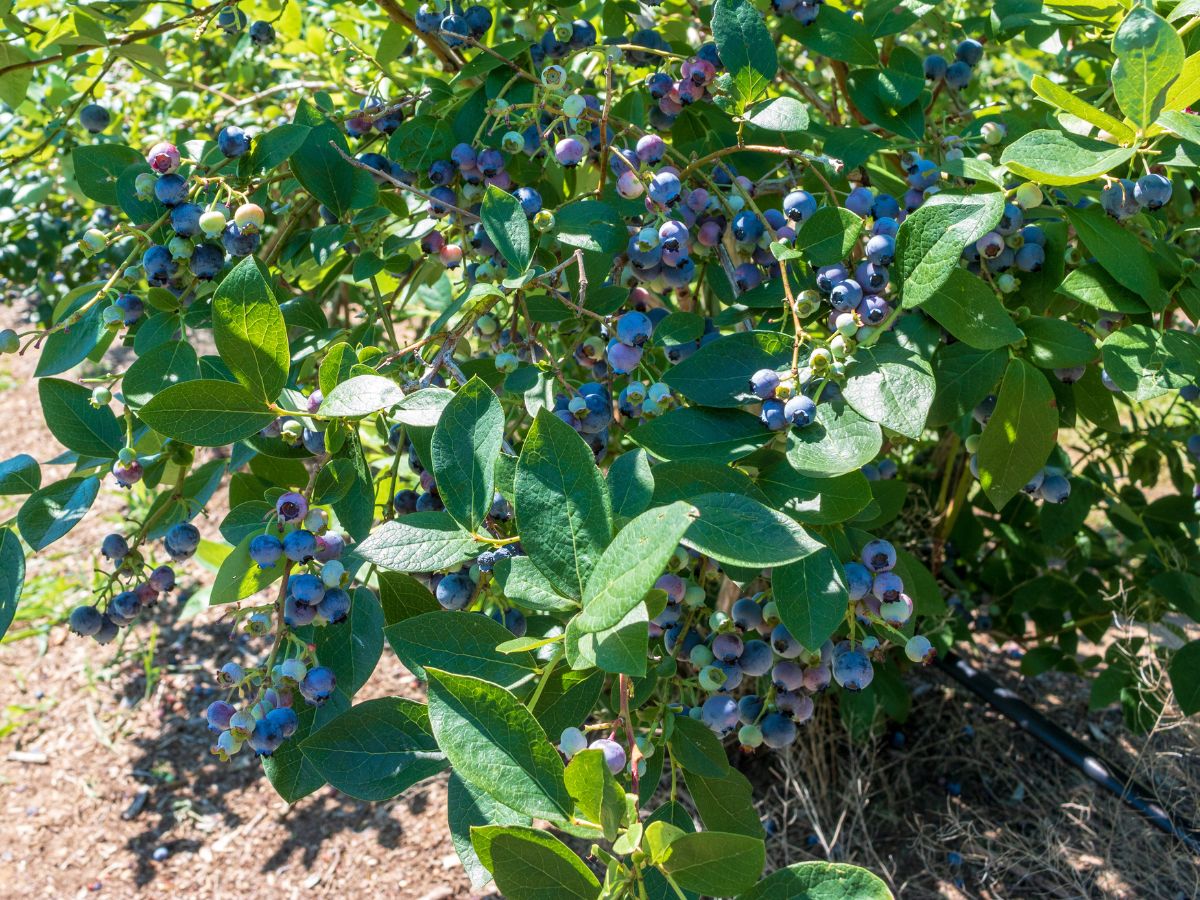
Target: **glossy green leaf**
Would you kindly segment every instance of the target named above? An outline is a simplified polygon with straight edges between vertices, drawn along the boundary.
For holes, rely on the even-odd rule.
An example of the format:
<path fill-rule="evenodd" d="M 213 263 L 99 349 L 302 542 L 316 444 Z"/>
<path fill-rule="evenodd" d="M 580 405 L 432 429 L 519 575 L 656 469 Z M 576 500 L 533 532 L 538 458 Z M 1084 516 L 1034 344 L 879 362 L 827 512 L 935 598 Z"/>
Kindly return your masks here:
<path fill-rule="evenodd" d="M 14 618 L 21 597 L 26 568 L 24 554 L 16 531 L 10 527 L 0 530 L 0 640 L 4 637 Z"/>
<path fill-rule="evenodd" d="M 1030 364 L 1020 359 L 1012 359 L 1002 381 L 995 408 L 983 431 L 978 453 L 979 483 L 995 507 L 1001 509 L 1044 466 L 1057 441 L 1058 413 L 1054 393 L 1044 375 Z"/>
<path fill-rule="evenodd" d="M 528 269 L 532 256 L 532 243 L 529 225 L 520 203 L 514 196 L 493 185 L 488 185 L 483 200 L 480 216 L 488 236 L 510 267 L 510 275 L 518 274 Z"/>
<path fill-rule="evenodd" d="M 362 374 L 350 378 L 336 385 L 323 399 L 320 410 L 322 416 L 357 418 L 394 407 L 405 398 L 404 392 L 396 382 L 388 378 L 372 374 Z"/>
<path fill-rule="evenodd" d="M 935 395 L 935 382 L 931 366 L 923 357 L 907 350 L 886 337 L 875 344 L 855 351 L 853 362 L 846 367 L 846 379 L 842 392 L 848 404 L 865 418 L 890 430 L 914 439 L 921 435 Z"/>
<path fill-rule="evenodd" d="M 486 616 L 469 613 L 457 614 L 440 610 L 411 617 L 387 627 L 384 633 L 402 663 L 419 678 L 424 679 L 426 667 L 462 675 L 469 675 L 509 689 L 529 678 L 537 667 L 534 657 L 526 651 L 503 653 L 495 648 L 513 636 L 504 626 Z"/>
<path fill-rule="evenodd" d="M 338 790 L 360 800 L 381 801 L 397 796 L 413 785 L 446 769 L 447 763 L 430 730 L 428 714 L 425 705 L 404 698 L 386 697 L 366 701 L 350 708 L 300 742 L 301 752 L 325 781 Z"/>
<path fill-rule="evenodd" d="M 76 476 L 52 483 L 36 491 L 24 502 L 16 516 L 16 523 L 22 538 L 33 550 L 40 551 L 72 530 L 89 510 L 97 495 L 100 485 L 98 477 L 82 477 Z"/>
<path fill-rule="evenodd" d="M 561 821 L 570 815 L 573 806 L 565 784 L 563 761 L 532 714 L 511 694 L 498 686 L 476 678 L 427 669 L 430 720 L 437 742 L 459 775 L 507 807 L 535 818 Z"/>
<path fill-rule="evenodd" d="M 778 607 L 780 618 L 791 634 L 805 647 L 815 650 L 833 633 L 846 617 L 849 603 L 849 595 L 841 565 L 832 551 L 825 547 L 821 547 L 798 561 L 775 569 L 772 576 L 773 595 Z"/>
<path fill-rule="evenodd" d="M 897 235 L 893 284 L 900 282 L 903 307 L 908 308 L 919 306 L 943 286 L 957 266 L 963 249 L 994 228 L 999 221 L 1004 207 L 1004 194 L 999 192 L 962 194 L 944 191 L 933 196 L 904 220 Z"/>
<path fill-rule="evenodd" d="M 715 896 L 730 896 L 739 894 L 754 885 L 761 873 L 765 862 L 765 846 L 763 840 L 740 834 L 710 831 L 681 835 L 670 844 L 662 867 L 680 887 Z"/>
<path fill-rule="evenodd" d="M 538 414 L 525 440 L 517 465 L 515 480 L 516 515 L 523 546 L 537 567 L 556 590 L 570 599 L 579 600 L 597 562 L 610 540 L 612 529 L 607 489 L 592 452 L 577 433 L 548 410 L 542 409 Z"/>
<path fill-rule="evenodd" d="M 472 841 L 479 859 L 492 873 L 500 892 L 513 900 L 596 900 L 600 893 L 600 885 L 596 877 L 577 855 L 550 833 L 532 828 L 515 826 L 487 826 L 472 828 Z"/>
<path fill-rule="evenodd" d="M 956 267 L 942 285 L 921 303 L 920 308 L 931 316 L 958 340 L 978 349 L 996 349 L 1021 340 L 1022 333 L 992 289 L 980 278 Z"/>
<path fill-rule="evenodd" d="M 532 821 L 530 817 L 516 812 L 495 801 L 490 795 L 471 784 L 452 772 L 447 785 L 447 811 L 451 841 L 467 875 L 475 889 L 481 889 L 492 880 L 491 874 L 484 866 L 472 843 L 472 830 L 486 826 L 506 825 L 529 826 Z"/>
<path fill-rule="evenodd" d="M 814 422 L 805 428 L 791 430 L 788 436 L 787 458 L 794 469 L 802 475 L 813 477 L 833 477 L 853 471 L 875 458 L 882 446 L 882 434 L 879 425 L 864 418 L 842 398 L 819 402 Z"/>
<path fill-rule="evenodd" d="M 735 332 L 707 343 L 686 359 L 667 370 L 663 378 L 664 382 L 693 402 L 706 407 L 736 408 L 745 405 L 749 391 L 749 378 L 760 369 L 784 370 L 791 364 L 792 342 L 788 336 L 772 332 Z"/>
<path fill-rule="evenodd" d="M 236 378 L 255 396 L 269 402 L 274 401 L 286 383 L 291 359 L 286 326 L 271 284 L 272 278 L 266 266 L 251 255 L 238 263 L 219 284 L 212 300 L 212 310 L 214 337 L 219 354 Z"/>
<path fill-rule="evenodd" d="M 770 440 L 772 435 L 762 425 L 756 416 L 737 410 L 711 409 L 688 406 L 672 409 L 662 416 L 642 423 L 629 434 L 633 440 L 650 454 L 661 459 L 702 459 L 719 462 L 731 462 L 747 455 Z"/>
<path fill-rule="evenodd" d="M 893 900 L 893 895 L 882 880 L 866 869 L 848 864 L 813 861 L 792 864 L 771 874 L 748 891 L 740 895 L 740 900 Z"/>
<path fill-rule="evenodd" d="M 1178 76 L 1184 64 L 1185 54 L 1183 41 L 1169 23 L 1150 8 L 1135 4 L 1112 38 L 1112 51 L 1116 59 L 1111 72 L 1111 79 L 1115 100 L 1122 111 L 1141 130 L 1153 123 L 1164 107 L 1168 87 Z"/>
<path fill-rule="evenodd" d="M 1135 147 L 1124 148 L 1083 136 L 1055 130 L 1042 129 L 1026 133 L 1005 148 L 999 161 L 1015 174 L 1040 184 L 1060 186 L 1084 183 L 1124 165 L 1134 155 Z"/>
<path fill-rule="evenodd" d="M 401 519 L 383 522 L 355 549 L 359 556 L 386 571 L 399 572 L 427 572 L 448 570 L 472 559 L 479 553 L 480 545 L 444 511 L 411 513 Z"/>
<path fill-rule="evenodd" d="M 198 379 L 172 385 L 162 390 L 143 406 L 139 415 L 143 422 L 163 436 L 196 446 L 219 447 L 252 436 L 277 418 L 264 402 L 240 384 L 220 380 Z"/>
<path fill-rule="evenodd" d="M 644 450 L 637 448 L 625 453 L 615 459 L 610 466 L 606 475 L 606 482 L 611 499 L 614 517 L 618 519 L 630 519 L 644 511 L 649 505 L 654 492 L 655 483 L 648 456 Z"/>
<path fill-rule="evenodd" d="M 45 422 L 51 433 L 65 447 L 82 455 L 106 459 L 114 458 L 124 445 L 124 430 L 108 406 L 94 407 L 91 403 L 92 391 L 81 385 L 53 378 L 43 378 L 38 383 L 38 393 Z"/>
<path fill-rule="evenodd" d="M 432 464 L 440 495 L 448 513 L 466 530 L 473 531 L 480 526 L 492 505 L 495 489 L 494 465 L 503 444 L 504 414 L 497 397 L 483 381 L 475 377 L 462 386 L 445 407 L 434 429 L 431 442 Z"/>
<path fill-rule="evenodd" d="M 724 563 L 752 568 L 783 565 L 810 554 L 820 546 L 800 525 L 783 513 L 770 508 L 749 497 L 732 493 L 708 493 L 691 498 L 689 502 L 699 511 L 699 517 L 688 527 L 683 541 L 701 553 Z"/>

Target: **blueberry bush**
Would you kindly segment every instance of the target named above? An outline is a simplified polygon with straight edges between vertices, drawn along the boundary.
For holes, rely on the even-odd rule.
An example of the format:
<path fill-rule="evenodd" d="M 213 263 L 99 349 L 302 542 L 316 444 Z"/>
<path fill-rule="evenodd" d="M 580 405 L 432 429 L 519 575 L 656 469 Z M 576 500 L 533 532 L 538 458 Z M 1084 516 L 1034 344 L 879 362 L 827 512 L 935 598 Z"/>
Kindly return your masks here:
<path fill-rule="evenodd" d="M 1096 707 L 1120 703 L 1131 729 L 1149 728 L 1170 698 L 1142 689 L 1138 660 L 1165 667 L 1183 713 L 1200 712 L 1200 641 L 1124 639 L 1095 652 L 1117 620 L 1181 637 L 1200 613 L 1197 513 L 1200 133 L 1200 3 L 1056 0 L 680 2 L 415 3 L 69 4 L 66 10 L 18 0 L 0 6 L 0 133 L 4 134 L 0 275 L 35 312 L 27 328 L 0 332 L 3 353 L 34 354 L 45 424 L 67 453 L 17 456 L 0 465 L 0 492 L 20 499 L 0 538 L 0 626 L 12 620 L 27 557 L 67 537 L 103 489 L 131 491 L 126 526 L 103 540 L 94 601 L 70 612 L 70 630 L 105 645 L 172 595 L 178 563 L 198 555 L 214 572 L 202 592 L 260 652 L 254 661 L 206 660 L 226 694 L 206 711 L 216 756 L 255 753 L 280 796 L 292 802 L 326 784 L 357 798 L 383 801 L 448 768 L 450 833 L 469 875 L 511 897 L 890 896 L 878 878 L 846 865 L 801 862 L 763 878 L 765 835 L 732 755 L 786 749 L 824 703 L 858 736 L 908 712 L 904 674 L 986 630 L 1022 643 L 1027 674 L 1054 668 L 1091 677 Z M 355 699 L 387 645 L 425 685 L 428 699 Z M 44 462 L 69 465 L 69 477 L 44 480 Z"/>

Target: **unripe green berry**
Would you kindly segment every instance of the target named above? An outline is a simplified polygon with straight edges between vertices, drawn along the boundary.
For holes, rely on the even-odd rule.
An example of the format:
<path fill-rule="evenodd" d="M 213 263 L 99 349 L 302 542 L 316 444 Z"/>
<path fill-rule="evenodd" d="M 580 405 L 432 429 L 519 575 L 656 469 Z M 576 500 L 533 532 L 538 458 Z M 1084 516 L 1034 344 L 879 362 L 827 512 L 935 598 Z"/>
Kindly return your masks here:
<path fill-rule="evenodd" d="M 99 386 L 92 390 L 91 399 L 91 403 L 94 407 L 99 408 L 107 405 L 111 402 L 112 396 L 111 392 L 107 387 Z"/>
<path fill-rule="evenodd" d="M 699 686 L 706 692 L 714 692 L 720 689 L 727 679 L 726 673 L 721 669 L 715 666 L 711 665 L 702 669 L 698 677 Z"/>
<path fill-rule="evenodd" d="M 738 739 L 742 746 L 750 748 L 755 748 L 761 745 L 763 741 L 763 737 L 761 729 L 757 724 L 748 724 L 742 726 L 738 732 Z"/>
<path fill-rule="evenodd" d="M 689 656 L 689 660 L 693 666 L 701 670 L 712 663 L 714 659 L 711 649 L 706 644 L 699 644 L 691 649 Z"/>
<path fill-rule="evenodd" d="M 1023 209 L 1031 209 L 1040 206 L 1043 201 L 1043 194 L 1039 187 L 1035 184 L 1028 182 L 1020 185 L 1016 190 L 1015 197 L 1016 204 Z"/>
<path fill-rule="evenodd" d="M 18 352 L 20 341 L 16 332 L 12 328 L 7 328 L 0 331 L 0 354 L 10 354 Z"/>
<path fill-rule="evenodd" d="M 107 245 L 107 239 L 104 233 L 98 229 L 90 228 L 83 235 L 80 242 L 85 254 L 91 255 L 103 251 Z"/>
<path fill-rule="evenodd" d="M 199 225 L 204 234 L 210 237 L 214 237 L 221 234 L 226 226 L 226 218 L 222 212 L 214 209 L 204 212 L 199 219 Z"/>

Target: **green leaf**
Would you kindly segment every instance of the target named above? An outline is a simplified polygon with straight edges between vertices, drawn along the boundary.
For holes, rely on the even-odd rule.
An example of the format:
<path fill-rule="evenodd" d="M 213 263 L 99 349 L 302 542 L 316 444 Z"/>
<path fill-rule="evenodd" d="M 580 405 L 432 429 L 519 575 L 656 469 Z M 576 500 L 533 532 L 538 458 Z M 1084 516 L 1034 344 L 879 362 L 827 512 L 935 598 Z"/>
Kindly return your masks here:
<path fill-rule="evenodd" d="M 468 531 L 473 531 L 480 526 L 492 505 L 495 488 L 494 464 L 503 444 L 504 414 L 497 397 L 481 379 L 474 377 L 463 385 L 444 409 L 433 432 L 431 446 L 433 472 L 439 486 L 439 493 L 448 513 Z"/>
<path fill-rule="evenodd" d="M 903 348 L 887 335 L 872 346 L 854 351 L 853 362 L 846 367 L 846 379 L 842 392 L 849 405 L 866 418 L 890 430 L 914 439 L 921 435 L 935 395 L 935 382 L 931 366 L 924 358 Z"/>
<path fill-rule="evenodd" d="M 1108 143 L 1083 136 L 1049 129 L 1043 129 L 1026 133 L 1005 148 L 999 161 L 1016 175 L 1044 185 L 1070 185 L 1083 183 L 1107 173 L 1128 162 L 1136 151 L 1134 147 L 1120 148 Z"/>
<path fill-rule="evenodd" d="M 1001 218 L 1004 206 L 1004 194 L 1000 192 L 963 194 L 945 191 L 932 196 L 918 209 L 907 217 L 901 226 L 896 239 L 896 273 L 901 284 L 903 307 L 908 308 L 919 306 L 944 285 L 958 265 L 963 249 L 994 228 Z"/>
<path fill-rule="evenodd" d="M 614 516 L 618 519 L 630 519 L 644 511 L 649 506 L 654 490 L 654 478 L 646 452 L 639 448 L 624 453 L 613 461 L 606 474 L 606 482 L 611 498 Z"/>
<path fill-rule="evenodd" d="M 1184 715 L 1190 716 L 1200 711 L 1200 640 L 1194 640 L 1175 651 L 1170 660 L 1168 671 L 1177 702 Z"/>
<path fill-rule="evenodd" d="M 77 476 L 58 481 L 36 491 L 24 502 L 16 516 L 16 522 L 22 538 L 35 552 L 43 549 L 69 532 L 80 521 L 90 508 L 98 493 L 100 482 L 97 477 L 81 477 Z"/>
<path fill-rule="evenodd" d="M 791 97 L 782 96 L 765 100 L 755 104 L 746 111 L 746 117 L 750 124 L 760 128 L 776 131 L 787 132 L 805 131 L 809 125 L 809 114 L 807 108 L 799 101 Z"/>
<path fill-rule="evenodd" d="M 872 499 L 870 483 L 860 471 L 854 471 L 832 478 L 810 477 L 796 472 L 784 457 L 761 469 L 755 483 L 771 505 L 805 525 L 826 525 L 847 521 L 866 508 Z"/>
<path fill-rule="evenodd" d="M 762 425 L 757 416 L 739 410 L 707 409 L 688 406 L 672 409 L 662 416 L 642 423 L 629 434 L 640 447 L 659 459 L 700 459 L 728 463 L 747 455 L 768 442 L 772 436 Z"/>
<path fill-rule="evenodd" d="M 1085 209 L 1062 208 L 1086 249 L 1117 282 L 1135 293 L 1154 310 L 1162 309 L 1166 301 L 1166 294 L 1161 285 L 1149 255 L 1133 232 L 1116 222 L 1096 206 Z"/>
<path fill-rule="evenodd" d="M 955 268 L 944 283 L 920 304 L 920 308 L 931 316 L 954 337 L 972 347 L 986 350 L 999 348 L 1020 340 L 1022 333 L 992 289 L 981 279 L 963 269 Z"/>
<path fill-rule="evenodd" d="M 996 407 L 983 431 L 978 452 L 979 483 L 995 507 L 1000 510 L 1042 468 L 1057 442 L 1058 414 L 1054 393 L 1044 375 L 1031 365 L 1018 358 L 1009 362 L 997 399 Z"/>
<path fill-rule="evenodd" d="M 69 327 L 52 333 L 45 341 L 34 372 L 36 377 L 59 374 L 70 369 L 82 361 L 97 348 L 106 332 L 102 319 L 102 305 L 98 303 L 84 313 L 81 319 Z M 86 294 L 77 299 L 77 303 L 87 302 L 92 295 Z M 65 313 L 58 321 L 62 321 L 69 313 Z"/>
<path fill-rule="evenodd" d="M 343 499 L 353 487 L 358 475 L 354 463 L 348 458 L 336 458 L 330 460 L 318 470 L 313 488 L 312 499 L 313 504 L 333 504 Z"/>
<path fill-rule="evenodd" d="M 607 489 L 592 452 L 576 432 L 546 409 L 541 409 L 524 442 L 517 465 L 515 481 L 515 510 L 523 547 L 538 568 L 557 591 L 574 600 L 583 598 L 585 586 L 611 537 L 612 528 Z"/>
<path fill-rule="evenodd" d="M 119 176 L 130 166 L 143 161 L 141 154 L 132 148 L 121 144 L 93 144 L 74 147 L 72 161 L 76 180 L 83 194 L 97 203 L 108 206 L 116 206 L 119 202 L 117 187 Z"/>
<path fill-rule="evenodd" d="M 200 373 L 197 355 L 191 345 L 183 341 L 169 340 L 140 355 L 126 371 L 121 382 L 123 399 L 136 412 L 157 393 L 174 384 L 199 379 Z"/>
<path fill-rule="evenodd" d="M 680 887 L 712 896 L 735 896 L 753 886 L 761 873 L 765 862 L 765 845 L 763 840 L 740 834 L 709 831 L 681 835 L 672 842 L 661 865 Z"/>
<path fill-rule="evenodd" d="M 803 27 L 797 23 L 789 29 L 792 36 L 804 46 L 821 55 L 857 66 L 874 67 L 879 64 L 878 51 L 874 38 L 867 28 L 846 11 L 826 5 L 821 10 L 814 23 Z"/>
<path fill-rule="evenodd" d="M 733 78 L 735 90 L 743 107 L 756 98 L 774 78 L 778 68 L 777 52 L 769 30 L 763 20 L 762 14 L 747 0 L 717 0 L 713 5 L 711 25 L 713 34 L 722 63 Z"/>
<path fill-rule="evenodd" d="M 537 661 L 528 651 L 502 653 L 495 648 L 513 636 L 504 626 L 487 616 L 469 613 L 457 614 L 440 610 L 408 618 L 387 627 L 384 632 L 396 655 L 413 674 L 424 680 L 426 667 L 461 675 L 470 675 L 506 688 L 511 688 L 528 679 L 537 669 Z"/>
<path fill-rule="evenodd" d="M 1022 322 L 1021 327 L 1028 341 L 1028 359 L 1038 367 L 1047 369 L 1066 368 L 1087 364 L 1097 357 L 1097 348 L 1092 339 L 1078 327 L 1064 320 L 1050 317 L 1034 316 Z"/>
<path fill-rule="evenodd" d="M 495 801 L 485 792 L 465 781 L 452 771 L 447 784 L 447 803 L 448 823 L 452 842 L 465 871 L 475 889 L 479 890 L 492 880 L 491 873 L 484 867 L 472 843 L 472 829 L 493 825 L 516 825 L 529 827 L 532 821 L 529 817 L 516 812 Z"/>
<path fill-rule="evenodd" d="M 269 171 L 276 168 L 298 151 L 307 138 L 311 130 L 309 126 L 293 123 L 283 123 L 272 128 L 255 139 L 250 156 L 250 167 L 257 171 Z"/>
<path fill-rule="evenodd" d="M 691 504 L 699 511 L 699 517 L 687 529 L 683 541 L 703 554 L 724 563 L 752 568 L 784 565 L 813 552 L 820 546 L 791 518 L 747 496 L 730 493 L 707 493 L 690 499 Z"/>
<path fill-rule="evenodd" d="M 246 534 L 239 543 L 222 561 L 210 591 L 210 604 L 217 605 L 236 602 L 251 596 L 264 589 L 283 576 L 284 567 L 282 562 L 277 562 L 273 567 L 261 568 L 249 558 L 249 544 L 255 535 L 261 530 Z"/>
<path fill-rule="evenodd" d="M 20 600 L 25 574 L 25 557 L 15 530 L 9 526 L 0 531 L 0 640 L 4 637 L 14 618 Z"/>
<path fill-rule="evenodd" d="M 561 245 L 593 252 L 615 254 L 621 252 L 626 245 L 628 237 L 623 218 L 615 209 L 606 203 L 587 199 L 573 201 L 562 206 L 555 212 L 555 238 Z"/>
<path fill-rule="evenodd" d="M 706 407 L 735 408 L 745 405 L 751 376 L 760 369 L 783 369 L 790 365 L 792 346 L 791 338 L 776 332 L 756 332 L 731 333 L 705 344 L 693 354 L 667 370 L 663 378 L 664 382 L 693 402 Z"/>
<path fill-rule="evenodd" d="M 714 492 L 723 492 L 748 495 L 755 499 L 764 499 L 748 476 L 742 470 L 720 463 L 697 460 L 681 460 L 659 463 L 653 467 L 655 487 L 651 505 L 663 505 L 679 500 L 689 500 L 693 497 Z"/>
<path fill-rule="evenodd" d="M 528 555 L 498 561 L 494 569 L 495 576 L 506 598 L 524 609 L 536 612 L 571 611 L 578 608 L 577 602 L 562 596 Z"/>
<path fill-rule="evenodd" d="M 444 511 L 411 513 L 400 520 L 385 521 L 371 533 L 355 550 L 359 556 L 386 571 L 399 572 L 425 572 L 446 571 L 472 559 L 478 554 L 479 546 L 471 535 L 465 531 Z"/>
<path fill-rule="evenodd" d="M 625 817 L 625 794 L 609 769 L 602 750 L 588 749 L 577 753 L 566 767 L 565 783 L 574 802 L 577 815 L 598 826 L 606 839 L 611 842 L 616 839 L 619 828 Z"/>
<path fill-rule="evenodd" d="M 1137 133 L 1122 121 L 1089 104 L 1060 86 L 1041 75 L 1034 75 L 1031 81 L 1031 87 L 1038 96 L 1068 113 L 1095 126 L 1102 131 L 1107 131 L 1122 143 L 1133 143 Z"/>
<path fill-rule="evenodd" d="M 844 260 L 856 244 L 863 229 L 863 219 L 846 209 L 832 206 L 822 206 L 800 226 L 793 247 L 802 253 L 806 261 L 813 266 L 830 265 Z"/>
<path fill-rule="evenodd" d="M 290 157 L 290 165 L 293 173 L 304 189 L 339 218 L 353 209 L 366 207 L 375 202 L 378 192 L 372 175 L 349 164 L 332 144 L 349 154 L 349 147 L 341 130 L 330 122 L 324 122 L 311 128 L 304 141 Z"/>
<path fill-rule="evenodd" d="M 571 816 L 572 803 L 565 784 L 563 761 L 532 714 L 507 690 L 479 679 L 427 669 L 430 722 L 437 741 L 458 774 L 505 806 L 533 817 L 559 822 Z"/>
<path fill-rule="evenodd" d="M 833 477 L 853 471 L 875 458 L 882 446 L 882 433 L 879 425 L 864 418 L 842 398 L 818 402 L 814 423 L 804 428 L 791 430 L 788 435 L 787 458 L 794 469 L 802 475 L 813 477 Z"/>
<path fill-rule="evenodd" d="M 378 576 L 379 598 L 383 612 L 385 624 L 389 626 L 424 613 L 442 610 L 440 606 L 428 588 L 413 577 L 400 573 L 388 572 L 379 572 Z"/>
<path fill-rule="evenodd" d="M 1141 130 L 1150 126 L 1164 107 L 1167 89 L 1179 75 L 1186 59 L 1183 41 L 1169 23 L 1150 8 L 1138 5 L 1131 9 L 1112 38 L 1112 51 L 1116 58 L 1111 71 L 1111 80 L 1115 99 L 1122 112 Z"/>
<path fill-rule="evenodd" d="M 590 632 L 598 632 L 618 626 L 629 612 L 639 605 L 661 574 L 679 542 L 696 516 L 695 510 L 687 503 L 677 502 L 670 505 L 651 509 L 635 518 L 619 532 L 597 562 L 583 592 L 583 612 L 574 619 L 580 629 Z"/>
<path fill-rule="evenodd" d="M 382 801 L 397 796 L 415 784 L 446 769 L 446 759 L 433 737 L 426 708 L 423 704 L 399 697 L 386 697 L 366 701 L 351 708 L 300 741 L 300 750 L 324 780 L 339 791 L 364 801 Z"/>
<path fill-rule="evenodd" d="M 512 195 L 493 185 L 488 185 L 481 205 L 480 216 L 486 233 L 510 267 L 509 277 L 522 273 L 528 268 L 532 257 L 532 243 L 529 225 L 519 200 Z"/>
<path fill-rule="evenodd" d="M 594 708 L 605 680 L 604 672 L 596 669 L 584 672 L 566 670 L 559 667 L 552 673 L 531 710 L 548 735 L 557 736 L 567 727 L 577 727 L 583 724 Z"/>
<path fill-rule="evenodd" d="M 705 776 L 694 770 L 684 770 L 684 776 L 688 791 L 705 828 L 709 830 L 742 834 L 751 837 L 761 838 L 763 834 L 762 822 L 753 804 L 753 792 L 749 781 L 740 771 L 731 767 L 720 777 Z M 676 718 L 676 726 L 683 720 Z"/>
<path fill-rule="evenodd" d="M 675 717 L 668 745 L 675 763 L 687 771 L 700 776 L 717 779 L 724 778 L 730 770 L 729 762 L 723 745 L 710 728 L 698 720 L 685 715 Z"/>
<path fill-rule="evenodd" d="M 219 284 L 212 300 L 213 331 L 218 353 L 238 381 L 257 397 L 270 402 L 276 399 L 286 383 L 291 359 L 286 326 L 271 284 L 271 276 L 265 265 L 250 255 L 237 264 Z"/>
<path fill-rule="evenodd" d="M 19 454 L 0 463 L 0 496 L 20 495 L 30 493 L 37 490 L 41 483 L 41 469 L 35 458 L 27 454 Z"/>
<path fill-rule="evenodd" d="M 493 873 L 499 892 L 513 900 L 596 900 L 600 892 L 599 881 L 578 856 L 554 836 L 544 831 L 528 827 L 498 825 L 471 828 L 472 842 L 479 859 Z"/>
<path fill-rule="evenodd" d="M 833 633 L 846 617 L 849 600 L 849 595 L 841 565 L 832 551 L 824 546 L 793 564 L 774 569 L 772 575 L 773 595 L 778 607 L 780 618 L 791 634 L 805 647 L 815 650 Z"/>
<path fill-rule="evenodd" d="M 776 871 L 740 896 L 740 900 L 893 900 L 893 895 L 882 880 L 867 870 L 850 864 L 811 861 L 796 863 Z"/>
<path fill-rule="evenodd" d="M 14 68 L 0 76 L 0 101 L 15 110 L 24 101 L 34 73 L 34 67 Z M 17 43 L 0 43 L 0 68 L 7 68 L 27 62 L 29 58 L 25 50 Z"/>
<path fill-rule="evenodd" d="M 322 416 L 355 418 L 392 408 L 405 399 L 404 391 L 394 381 L 383 376 L 371 374 L 361 374 L 339 383 L 324 397 L 319 411 Z"/>
<path fill-rule="evenodd" d="M 930 426 L 944 425 L 971 411 L 993 388 L 1003 375 L 1008 359 L 1008 354 L 999 350 L 977 350 L 962 341 L 939 347 L 932 362 L 938 391 L 928 419 Z"/>
<path fill-rule="evenodd" d="M 200 379 L 172 385 L 161 391 L 142 407 L 139 415 L 143 422 L 161 435 L 194 446 L 219 447 L 250 437 L 270 424 L 276 417 L 264 402 L 240 384 L 221 380 Z"/>
<path fill-rule="evenodd" d="M 565 649 L 567 662 L 575 670 L 597 667 L 610 674 L 622 673 L 641 678 L 646 675 L 649 634 L 648 629 L 649 616 L 646 603 L 637 603 L 615 626 L 596 630 L 586 629 L 578 616 L 569 621 L 565 637 Z"/>
<path fill-rule="evenodd" d="M 442 412 L 451 399 L 455 396 L 453 392 L 444 388 L 430 387 L 418 390 L 406 396 L 397 406 L 393 413 L 394 420 L 403 424 L 431 428 L 436 426 Z"/>
<path fill-rule="evenodd" d="M 108 405 L 96 408 L 91 405 L 91 391 L 84 386 L 54 378 L 43 378 L 38 383 L 38 392 L 46 425 L 55 438 L 66 447 L 82 455 L 106 459 L 114 458 L 124 445 L 124 432 Z"/>
<path fill-rule="evenodd" d="M 1114 384 L 1124 392 L 1132 394 L 1137 401 L 1144 401 L 1159 396 L 1171 389 L 1181 388 L 1190 380 L 1194 383 L 1194 375 L 1190 378 L 1181 368 L 1186 358 L 1185 354 L 1175 353 L 1167 345 L 1167 338 L 1172 332 L 1161 334 L 1147 325 L 1132 324 L 1110 334 L 1101 345 L 1104 368 Z"/>

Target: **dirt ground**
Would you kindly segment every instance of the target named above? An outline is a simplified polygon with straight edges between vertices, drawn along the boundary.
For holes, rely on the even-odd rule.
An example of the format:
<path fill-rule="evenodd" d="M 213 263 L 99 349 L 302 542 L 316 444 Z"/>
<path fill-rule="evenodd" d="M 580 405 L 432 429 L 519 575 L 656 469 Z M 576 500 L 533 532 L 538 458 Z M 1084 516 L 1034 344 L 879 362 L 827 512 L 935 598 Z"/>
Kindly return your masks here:
<path fill-rule="evenodd" d="M 107 648 L 69 636 L 60 618 L 84 596 L 100 538 L 120 521 L 126 498 L 109 485 L 84 523 L 45 554 L 30 559 L 25 605 L 0 652 L 0 672 L 7 687 L 0 713 L 0 897 L 309 897 L 472 898 L 447 837 L 444 778 L 435 779 L 386 804 L 363 804 L 326 787 L 290 808 L 275 795 L 248 754 L 227 765 L 210 756 L 202 712 L 213 695 L 213 665 L 254 649 L 228 639 L 229 626 L 213 610 L 184 618 L 180 606 L 161 605 L 154 619 Z M 910 721 L 870 744 L 851 746 L 837 722 L 814 721 L 790 754 L 738 759 L 756 786 L 772 864 L 830 858 L 865 864 L 884 877 L 901 898 L 1184 898 L 1200 896 L 1200 868 L 1179 846 L 1135 817 L 1002 718 L 990 713 L 934 670 L 918 673 Z M 1200 739 L 1194 726 L 1167 718 L 1150 739 L 1133 738 L 1121 725 L 1119 710 L 1088 713 L 1086 686 L 1067 675 L 1022 679 L 1016 664 L 995 648 L 980 663 L 1073 732 L 1154 786 L 1166 808 L 1199 822 Z M 41 424 L 32 359 L 3 358 L 0 380 L 9 425 L 0 435 L 0 460 L 24 451 L 48 460 L 57 446 Z M 388 649 L 360 699 L 387 694 L 421 695 L 419 686 Z M 14 321 L 13 310 L 0 306 L 0 328 Z M 9 517 L 16 504 L 0 502 L 0 517 Z"/>

